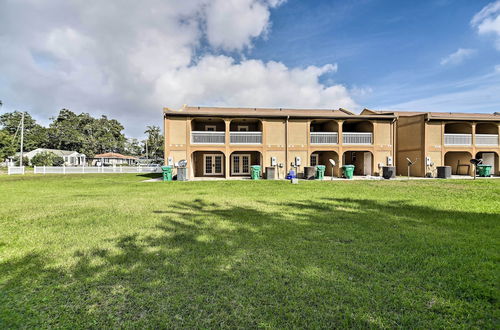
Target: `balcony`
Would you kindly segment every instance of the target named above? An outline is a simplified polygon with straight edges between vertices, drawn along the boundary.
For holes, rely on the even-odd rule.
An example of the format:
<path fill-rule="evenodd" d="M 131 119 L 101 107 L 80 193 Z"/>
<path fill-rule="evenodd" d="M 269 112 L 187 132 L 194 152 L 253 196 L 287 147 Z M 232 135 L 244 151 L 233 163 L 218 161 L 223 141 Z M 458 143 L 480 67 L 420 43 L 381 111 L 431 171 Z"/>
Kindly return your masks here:
<path fill-rule="evenodd" d="M 351 132 L 345 132 L 342 134 L 343 140 L 343 144 L 356 145 L 371 145 L 373 140 L 373 133 L 367 132 L 361 132 L 357 133 Z"/>
<path fill-rule="evenodd" d="M 472 145 L 472 134 L 455 134 L 445 133 L 444 136 L 444 144 L 447 146 L 468 146 Z"/>
<path fill-rule="evenodd" d="M 230 132 L 230 144 L 262 144 L 262 132 L 258 132 L 256 131 L 252 132 L 244 131 L 239 131 L 237 132 Z"/>
<path fill-rule="evenodd" d="M 476 133 L 475 138 L 476 136 L 475 145 L 480 146 L 498 146 L 498 135 L 496 134 L 477 134 Z"/>
<path fill-rule="evenodd" d="M 338 133 L 336 132 L 311 132 L 310 135 L 310 143 L 312 144 L 321 145 L 325 145 L 338 144 Z"/>
<path fill-rule="evenodd" d="M 191 143 L 194 144 L 225 144 L 225 132 L 215 131 L 192 131 L 191 134 Z"/>

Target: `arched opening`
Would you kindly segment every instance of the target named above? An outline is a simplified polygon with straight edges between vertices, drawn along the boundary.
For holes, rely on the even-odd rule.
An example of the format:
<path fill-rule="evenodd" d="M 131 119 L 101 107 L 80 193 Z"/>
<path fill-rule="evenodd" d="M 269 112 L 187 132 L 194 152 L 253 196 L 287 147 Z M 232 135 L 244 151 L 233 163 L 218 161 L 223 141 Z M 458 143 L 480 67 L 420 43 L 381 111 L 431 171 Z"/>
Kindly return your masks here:
<path fill-rule="evenodd" d="M 488 165 L 492 166 L 492 173 L 496 175 L 499 171 L 499 157 L 498 153 L 489 151 L 484 152 L 482 151 L 477 153 L 475 158 L 477 159 L 481 159 L 483 160 L 482 164 L 484 165 Z"/>
<path fill-rule="evenodd" d="M 218 118 L 196 118 L 191 120 L 191 144 L 225 144 L 225 123 L 222 119 Z"/>
<path fill-rule="evenodd" d="M 369 151 L 346 151 L 343 155 L 343 165 L 355 165 L 354 171 L 354 175 L 368 176 L 373 174 L 373 154 Z"/>
<path fill-rule="evenodd" d="M 312 120 L 310 124 L 310 144 L 338 144 L 338 127 L 339 129 L 338 123 L 334 120 Z"/>
<path fill-rule="evenodd" d="M 263 131 L 262 123 L 259 119 L 246 118 L 234 119 L 230 122 L 230 144 L 262 144 L 262 129 Z"/>
<path fill-rule="evenodd" d="M 452 174 L 457 175 L 473 175 L 472 169 L 473 171 L 472 166 L 470 162 L 472 155 L 468 152 L 463 152 L 454 151 L 445 153 L 444 166 L 450 166 L 452 170 Z"/>
<path fill-rule="evenodd" d="M 479 146 L 498 146 L 499 142 L 498 137 L 498 125 L 491 123 L 477 123 L 476 126 L 476 140 L 475 144 Z"/>
<path fill-rule="evenodd" d="M 338 177 L 340 173 L 339 168 L 339 158 L 338 154 L 334 151 L 323 151 L 319 150 L 311 153 L 309 162 L 309 166 L 323 165 L 326 166 L 325 172 L 325 176 L 331 176 L 333 171 L 333 176 Z M 335 162 L 335 166 L 331 165 L 330 158 Z"/>
<path fill-rule="evenodd" d="M 217 151 L 197 151 L 192 153 L 191 158 L 191 163 L 193 167 L 192 173 L 194 177 L 225 177 L 224 165 L 225 167 L 225 156 L 223 152 Z"/>
<path fill-rule="evenodd" d="M 363 144 L 373 144 L 373 126 L 372 122 L 364 120 L 346 120 L 343 124 L 343 144 L 352 144 L 356 145 Z"/>
<path fill-rule="evenodd" d="M 469 123 L 446 123 L 445 126 L 445 137 L 444 141 L 445 145 L 456 146 L 468 146 L 472 144 L 472 125 Z"/>
<path fill-rule="evenodd" d="M 246 177 L 250 176 L 251 172 L 251 165 L 262 165 L 262 156 L 260 152 L 256 151 L 233 151 L 230 156 L 230 176 L 235 177 Z M 265 170 L 261 167 L 261 173 Z"/>

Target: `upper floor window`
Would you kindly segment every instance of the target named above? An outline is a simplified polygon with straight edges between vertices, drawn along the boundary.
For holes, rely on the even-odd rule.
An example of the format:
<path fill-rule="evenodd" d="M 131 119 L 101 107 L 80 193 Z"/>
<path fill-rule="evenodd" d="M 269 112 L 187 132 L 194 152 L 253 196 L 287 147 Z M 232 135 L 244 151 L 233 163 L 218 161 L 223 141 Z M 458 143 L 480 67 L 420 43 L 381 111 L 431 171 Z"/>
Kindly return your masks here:
<path fill-rule="evenodd" d="M 205 131 L 216 131 L 216 125 L 205 125 Z"/>
<path fill-rule="evenodd" d="M 249 131 L 249 126 L 247 125 L 238 125 L 237 128 L 238 131 Z"/>

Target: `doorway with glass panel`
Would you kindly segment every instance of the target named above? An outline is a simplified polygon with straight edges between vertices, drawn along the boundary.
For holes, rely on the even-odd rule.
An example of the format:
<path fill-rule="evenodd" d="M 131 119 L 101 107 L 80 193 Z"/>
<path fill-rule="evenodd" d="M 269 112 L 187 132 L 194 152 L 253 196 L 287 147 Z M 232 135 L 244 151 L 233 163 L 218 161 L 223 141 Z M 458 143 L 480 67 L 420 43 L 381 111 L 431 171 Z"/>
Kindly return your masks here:
<path fill-rule="evenodd" d="M 242 176 L 246 175 L 250 175 L 251 158 L 251 154 L 234 154 L 232 155 L 231 156 L 231 175 L 235 175 L 236 176 L 240 175 Z"/>
<path fill-rule="evenodd" d="M 224 169 L 223 155 L 221 154 L 204 154 L 203 156 L 204 162 L 203 160 L 204 170 L 203 174 L 208 176 L 212 175 L 217 176 L 223 175 Z"/>

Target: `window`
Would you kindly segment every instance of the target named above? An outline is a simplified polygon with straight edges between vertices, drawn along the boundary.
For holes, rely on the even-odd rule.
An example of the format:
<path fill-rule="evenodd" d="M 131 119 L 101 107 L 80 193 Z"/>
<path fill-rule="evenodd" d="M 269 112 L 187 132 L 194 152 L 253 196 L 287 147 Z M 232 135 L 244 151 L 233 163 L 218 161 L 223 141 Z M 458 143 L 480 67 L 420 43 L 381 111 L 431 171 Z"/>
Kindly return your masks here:
<path fill-rule="evenodd" d="M 314 166 L 318 165 L 318 156 L 320 155 L 316 154 L 311 154 L 310 159 L 310 166 Z"/>
<path fill-rule="evenodd" d="M 249 131 L 249 126 L 247 125 L 238 125 L 237 128 L 238 131 Z"/>
<path fill-rule="evenodd" d="M 205 125 L 205 131 L 216 131 L 216 125 Z"/>

